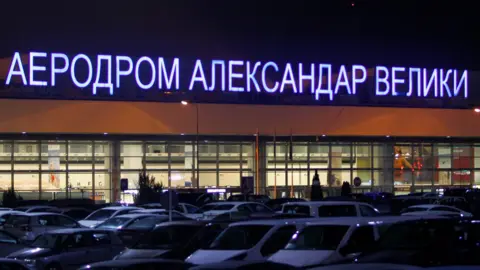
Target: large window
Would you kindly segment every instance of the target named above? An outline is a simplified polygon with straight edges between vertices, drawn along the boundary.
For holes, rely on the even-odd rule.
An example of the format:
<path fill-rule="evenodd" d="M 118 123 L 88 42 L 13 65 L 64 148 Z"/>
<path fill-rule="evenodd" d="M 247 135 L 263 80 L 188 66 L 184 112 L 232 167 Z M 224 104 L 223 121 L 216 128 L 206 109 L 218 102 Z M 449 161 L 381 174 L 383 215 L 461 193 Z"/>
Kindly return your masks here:
<path fill-rule="evenodd" d="M 315 171 L 319 174 L 320 182 L 323 186 L 339 187 L 345 181 L 354 186 L 354 179 L 359 178 L 359 189 L 370 188 L 387 191 L 397 191 L 397 193 L 409 193 L 415 186 L 417 190 L 431 190 L 437 185 L 442 186 L 480 184 L 480 145 L 446 143 L 414 143 L 405 141 L 386 143 L 352 142 L 294 142 L 291 146 L 289 141 L 266 142 L 266 156 L 267 186 L 271 187 L 298 186 L 306 186 L 310 184 Z"/>

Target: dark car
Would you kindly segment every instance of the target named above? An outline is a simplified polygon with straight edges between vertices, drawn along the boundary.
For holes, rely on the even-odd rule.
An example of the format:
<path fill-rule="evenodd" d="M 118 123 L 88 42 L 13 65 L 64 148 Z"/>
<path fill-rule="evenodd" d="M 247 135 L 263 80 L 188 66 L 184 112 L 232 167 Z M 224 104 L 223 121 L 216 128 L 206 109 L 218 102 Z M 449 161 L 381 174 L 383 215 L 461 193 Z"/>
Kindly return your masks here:
<path fill-rule="evenodd" d="M 11 259 L 0 258 L 0 269 L 5 270 L 30 270 L 30 269 L 26 263 L 27 262 Z"/>
<path fill-rule="evenodd" d="M 90 264 L 84 266 L 78 269 L 81 270 L 88 270 L 92 269 L 97 270 L 126 270 L 149 269 L 157 269 L 180 270 L 189 269 L 194 265 L 181 261 L 168 260 L 154 259 L 132 259 L 130 260 L 118 260 L 108 261 Z"/>
<path fill-rule="evenodd" d="M 112 259 L 117 254 L 123 249 L 123 245 L 120 239 L 111 231 L 79 228 L 81 229 L 68 229 L 54 230 L 43 234 L 35 239 L 35 240 L 30 246 L 12 253 L 7 258 L 25 261 L 29 267 L 36 269 L 45 269 L 54 270 L 76 268 L 89 263 L 98 262 Z"/>
<path fill-rule="evenodd" d="M 163 255 L 177 249 L 184 249 L 193 237 L 204 227 L 205 223 L 198 221 L 178 221 L 174 222 L 168 222 L 160 224 L 152 231 L 146 234 L 132 246 L 127 248 L 113 259 L 118 260 L 140 258 L 163 258 Z"/>
<path fill-rule="evenodd" d="M 62 211 L 60 213 L 69 217 L 77 221 L 85 219 L 86 217 L 92 213 L 92 211 L 88 209 L 76 207 L 71 207 L 73 208 L 63 208 L 59 209 Z"/>
<path fill-rule="evenodd" d="M 267 195 L 263 195 L 247 194 L 248 195 L 240 194 L 235 194 L 237 195 L 232 195 L 226 200 L 229 201 L 249 201 L 261 203 L 265 203 L 269 201 L 270 199 Z"/>
<path fill-rule="evenodd" d="M 444 266 L 455 265 L 480 265 L 480 248 L 478 243 L 480 243 L 480 224 L 474 220 L 448 219 L 440 217 L 400 222 L 392 225 L 383 233 L 378 242 L 367 248 L 368 249 L 353 260 L 357 263 L 389 263 L 422 267 Z M 348 253 L 355 250 L 355 246 L 347 244 L 343 252 Z"/>
<path fill-rule="evenodd" d="M 2 230 L 0 230 L 0 257 L 5 257 L 14 252 L 24 248 L 26 247 L 26 244 L 16 237 L 14 235 Z M 0 267 L 0 269 L 4 269 L 2 268 Z"/>

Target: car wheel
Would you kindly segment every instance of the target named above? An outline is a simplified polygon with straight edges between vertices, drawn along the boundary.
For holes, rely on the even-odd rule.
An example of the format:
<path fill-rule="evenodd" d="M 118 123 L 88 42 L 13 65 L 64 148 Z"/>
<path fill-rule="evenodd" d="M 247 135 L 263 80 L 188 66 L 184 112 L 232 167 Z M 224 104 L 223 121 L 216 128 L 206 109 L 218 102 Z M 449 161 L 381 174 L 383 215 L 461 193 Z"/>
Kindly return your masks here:
<path fill-rule="evenodd" d="M 57 263 L 52 263 L 54 264 L 50 264 L 45 267 L 45 270 L 62 270 L 62 267 Z"/>

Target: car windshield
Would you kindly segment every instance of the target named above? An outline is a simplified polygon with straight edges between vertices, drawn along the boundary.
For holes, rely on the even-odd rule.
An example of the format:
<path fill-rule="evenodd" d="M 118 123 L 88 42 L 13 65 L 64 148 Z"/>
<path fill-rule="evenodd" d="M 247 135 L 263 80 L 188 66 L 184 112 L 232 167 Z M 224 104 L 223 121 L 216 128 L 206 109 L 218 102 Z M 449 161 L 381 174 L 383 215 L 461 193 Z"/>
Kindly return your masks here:
<path fill-rule="evenodd" d="M 424 222 L 409 222 L 394 224 L 388 228 L 384 234 L 380 238 L 375 250 L 422 250 L 426 248 L 443 246 L 449 243 L 448 246 L 458 242 L 461 228 L 453 223 L 444 221 L 426 221 Z"/>
<path fill-rule="evenodd" d="M 241 225 L 237 226 L 232 226 L 227 229 L 220 234 L 215 240 L 207 249 L 216 250 L 244 250 L 252 248 L 262 239 L 273 226 L 269 225 Z"/>
<path fill-rule="evenodd" d="M 124 225 L 129 221 L 131 220 L 131 218 L 123 217 L 113 217 L 115 218 L 111 218 L 102 223 L 95 227 L 104 229 L 109 228 L 115 228 L 120 227 Z"/>
<path fill-rule="evenodd" d="M 285 249 L 290 250 L 336 250 L 341 241 L 344 237 L 350 226 L 340 225 L 316 225 L 314 226 L 309 226 L 307 227 L 299 233 L 294 235 L 290 241 L 287 245 Z"/>
<path fill-rule="evenodd" d="M 161 217 L 151 216 L 153 217 L 148 217 L 141 219 L 137 220 L 134 222 L 126 226 L 125 229 L 138 230 L 148 230 L 152 229 L 158 224 L 169 220 L 165 217 Z"/>
<path fill-rule="evenodd" d="M 105 220 L 109 219 L 116 211 L 117 210 L 107 209 L 101 209 L 94 212 L 85 219 L 88 220 L 95 220 L 93 221 Z"/>
<path fill-rule="evenodd" d="M 140 239 L 132 248 L 135 249 L 170 249 L 183 246 L 194 236 L 201 227 L 201 225 L 196 226 L 182 225 L 174 225 L 170 226 L 162 226 L 156 229 L 150 233 Z"/>
<path fill-rule="evenodd" d="M 43 234 L 35 239 L 35 240 L 31 245 L 31 247 L 42 248 L 54 248 L 59 246 L 65 241 L 68 236 L 68 234 Z"/>
<path fill-rule="evenodd" d="M 288 204 L 290 205 L 284 205 L 283 208 L 283 213 L 292 214 L 298 214 L 311 215 L 310 208 L 309 206 L 292 204 Z"/>

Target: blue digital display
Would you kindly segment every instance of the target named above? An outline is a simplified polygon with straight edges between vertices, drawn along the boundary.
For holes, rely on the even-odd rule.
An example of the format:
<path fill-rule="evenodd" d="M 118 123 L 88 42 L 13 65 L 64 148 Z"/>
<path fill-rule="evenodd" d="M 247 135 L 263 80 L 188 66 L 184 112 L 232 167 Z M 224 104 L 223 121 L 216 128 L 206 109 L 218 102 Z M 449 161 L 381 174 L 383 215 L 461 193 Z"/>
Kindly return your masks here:
<path fill-rule="evenodd" d="M 133 57 L 122 55 L 103 55 L 89 56 L 85 54 L 68 55 L 63 53 L 39 52 L 30 52 L 23 54 L 15 52 L 4 80 L 4 87 L 0 93 L 0 98 L 52 98 L 67 99 L 173 101 L 180 95 L 200 102 L 237 103 L 329 105 L 442 107 L 456 107 L 461 108 L 470 106 L 469 96 L 472 85 L 469 71 L 453 69 L 429 69 L 418 67 L 393 67 L 381 66 L 367 67 L 359 64 L 336 66 L 324 63 L 279 63 L 272 61 L 220 60 L 194 60 L 145 56 Z M 27 64 L 21 59 L 28 59 Z"/>

